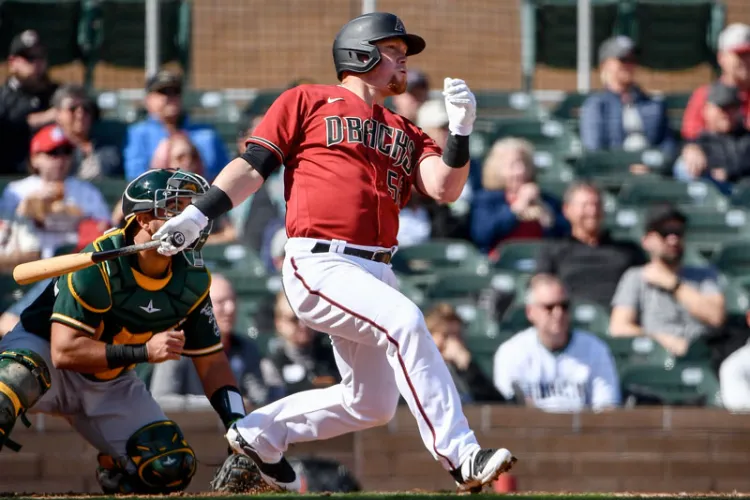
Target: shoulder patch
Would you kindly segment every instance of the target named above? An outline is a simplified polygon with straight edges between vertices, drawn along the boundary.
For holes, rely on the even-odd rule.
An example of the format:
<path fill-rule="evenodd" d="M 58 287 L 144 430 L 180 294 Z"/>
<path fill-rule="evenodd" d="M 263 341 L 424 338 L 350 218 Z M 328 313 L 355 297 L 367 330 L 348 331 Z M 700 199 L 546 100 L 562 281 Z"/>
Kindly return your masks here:
<path fill-rule="evenodd" d="M 96 265 L 75 272 L 67 275 L 67 283 L 71 293 L 77 302 L 86 309 L 95 313 L 103 313 L 109 310 L 112 304 L 111 297 L 111 292 L 108 279 L 100 265 Z"/>

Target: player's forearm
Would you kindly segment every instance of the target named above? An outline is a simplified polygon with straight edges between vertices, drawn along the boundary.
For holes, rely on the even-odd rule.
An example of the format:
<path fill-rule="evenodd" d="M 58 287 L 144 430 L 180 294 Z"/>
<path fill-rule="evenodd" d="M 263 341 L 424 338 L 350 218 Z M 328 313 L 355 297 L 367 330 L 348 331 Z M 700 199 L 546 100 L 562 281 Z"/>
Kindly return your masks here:
<path fill-rule="evenodd" d="M 218 175 L 213 184 L 222 190 L 230 198 L 233 206 L 237 206 L 260 188 L 264 181 L 260 173 L 253 168 L 248 162 L 241 158 L 236 158 L 229 163 Z"/>
<path fill-rule="evenodd" d="M 447 165 L 442 161 L 435 166 L 438 190 L 441 195 L 437 200 L 444 203 L 450 203 L 454 202 L 460 197 L 468 178 L 469 171 L 468 162 L 463 168 L 453 168 Z"/>
<path fill-rule="evenodd" d="M 210 398 L 217 389 L 228 385 L 237 386 L 237 382 L 232 371 L 227 358 L 224 352 L 222 351 L 213 354 L 192 359 L 202 384 L 206 396 Z"/>
<path fill-rule="evenodd" d="M 51 356 L 53 364 L 56 368 L 74 371 L 82 373 L 94 373 L 109 370 L 106 354 L 106 344 L 83 335 L 80 335 L 62 342 L 51 342 Z"/>

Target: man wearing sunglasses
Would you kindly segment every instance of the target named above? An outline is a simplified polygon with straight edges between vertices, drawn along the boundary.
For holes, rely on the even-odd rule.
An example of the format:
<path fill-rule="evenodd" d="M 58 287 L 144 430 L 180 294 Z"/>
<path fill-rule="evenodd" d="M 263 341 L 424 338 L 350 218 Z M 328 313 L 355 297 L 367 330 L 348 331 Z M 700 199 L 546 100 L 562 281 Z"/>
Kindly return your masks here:
<path fill-rule="evenodd" d="M 57 87 L 56 83 L 50 80 L 48 73 L 48 65 L 46 49 L 36 31 L 27 30 L 13 37 L 8 53 L 8 70 L 9 76 L 6 82 L 0 89 L 0 134 L 3 146 L 3 154 L 0 160 L 0 174 L 15 174 L 23 171 L 24 162 L 27 157 L 32 135 L 44 125 L 54 122 L 56 114 L 55 108 L 50 108 L 51 98 Z"/>
<path fill-rule="evenodd" d="M 179 132 L 184 133 L 197 148 L 204 166 L 206 179 L 211 181 L 229 161 L 224 143 L 214 128 L 210 126 L 191 122 L 184 111 L 182 102 L 183 82 L 179 75 L 168 71 L 160 71 L 147 79 L 145 105 L 149 117 L 129 127 L 123 155 L 125 175 L 128 180 L 132 180 L 148 170 L 153 156 L 162 140 Z"/>
<path fill-rule="evenodd" d="M 650 336 L 677 357 L 685 354 L 691 342 L 723 325 L 725 317 L 725 299 L 719 287 L 715 273 L 710 268 L 696 268 L 681 265 L 684 249 L 684 236 L 687 220 L 686 216 L 673 207 L 667 205 L 652 208 L 647 218 L 646 230 L 642 240 L 643 247 L 650 256 L 650 262 L 644 266 L 634 267 L 625 272 L 618 285 L 612 304 L 613 308 L 610 321 L 610 335 L 623 337 Z"/>
<path fill-rule="evenodd" d="M 619 380 L 612 355 L 607 345 L 593 334 L 570 328 L 569 301 L 568 294 L 559 278 L 546 274 L 537 274 L 529 283 L 526 311 L 527 317 L 533 326 L 515 335 L 501 345 L 495 355 L 493 374 L 495 386 L 505 398 L 552 412 L 580 411 L 586 409 L 601 410 L 617 406 L 620 402 Z"/>

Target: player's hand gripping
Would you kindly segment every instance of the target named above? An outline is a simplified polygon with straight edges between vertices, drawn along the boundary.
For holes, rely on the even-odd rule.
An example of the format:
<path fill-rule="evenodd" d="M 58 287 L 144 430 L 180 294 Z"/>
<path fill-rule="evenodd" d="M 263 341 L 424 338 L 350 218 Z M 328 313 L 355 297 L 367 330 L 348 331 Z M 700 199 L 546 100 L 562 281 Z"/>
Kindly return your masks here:
<path fill-rule="evenodd" d="M 445 105 L 449 120 L 449 131 L 455 135 L 467 136 L 471 134 L 476 116 L 476 100 L 474 95 L 464 81 L 460 79 L 445 78 L 443 94 L 445 98 Z"/>
<path fill-rule="evenodd" d="M 169 360 L 179 360 L 182 352 L 185 341 L 185 337 L 183 331 L 165 331 L 156 334 L 146 343 L 149 363 L 160 363 Z"/>
<path fill-rule="evenodd" d="M 172 256 L 184 250 L 187 246 L 191 244 L 200 236 L 200 232 L 205 228 L 209 221 L 207 217 L 197 208 L 193 205 L 188 205 L 181 213 L 165 222 L 159 230 L 152 236 L 152 240 L 161 240 L 161 245 L 157 248 L 158 253 L 167 256 Z"/>

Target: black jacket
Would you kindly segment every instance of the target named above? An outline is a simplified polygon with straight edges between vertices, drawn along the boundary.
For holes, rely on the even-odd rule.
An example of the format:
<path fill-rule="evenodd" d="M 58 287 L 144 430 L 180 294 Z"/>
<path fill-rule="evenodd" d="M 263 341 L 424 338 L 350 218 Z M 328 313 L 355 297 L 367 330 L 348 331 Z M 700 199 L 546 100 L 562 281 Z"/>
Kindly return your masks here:
<path fill-rule="evenodd" d="M 728 181 L 733 182 L 750 175 L 750 131 L 741 127 L 730 133 L 726 134 L 719 134 L 704 132 L 697 138 L 695 142 L 705 154 L 709 170 L 722 168 L 726 170 Z"/>

